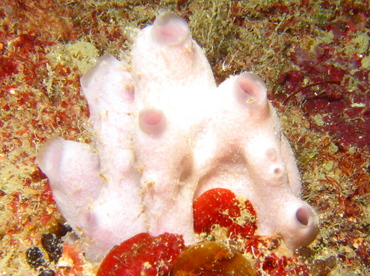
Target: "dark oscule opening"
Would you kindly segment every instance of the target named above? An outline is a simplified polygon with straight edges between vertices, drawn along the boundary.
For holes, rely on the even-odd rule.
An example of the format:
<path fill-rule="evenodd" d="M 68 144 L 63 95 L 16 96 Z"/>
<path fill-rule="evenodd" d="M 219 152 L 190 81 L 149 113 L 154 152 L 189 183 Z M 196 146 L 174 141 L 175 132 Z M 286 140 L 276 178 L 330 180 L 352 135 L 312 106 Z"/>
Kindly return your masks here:
<path fill-rule="evenodd" d="M 157 109 L 151 108 L 147 108 L 149 109 L 143 109 L 139 114 L 139 122 L 141 130 L 150 135 L 159 135 L 164 131 L 166 124 L 166 122 L 165 117 L 162 111 Z"/>
<path fill-rule="evenodd" d="M 311 215 L 312 215 L 310 210 L 306 207 L 302 207 L 298 209 L 296 213 L 296 217 L 299 223 L 303 225 L 303 226 L 307 226 L 309 223 Z"/>
<path fill-rule="evenodd" d="M 185 20 L 173 13 L 169 12 L 165 12 L 158 16 L 153 25 L 154 37 L 157 41 L 165 44 L 172 45 L 178 45 L 185 41 L 190 34 L 188 26 Z"/>
<path fill-rule="evenodd" d="M 261 78 L 257 75 L 253 73 L 248 72 L 240 75 L 237 80 L 237 84 L 239 85 L 239 91 L 242 92 L 240 96 L 243 102 L 247 101 L 250 103 L 256 101 L 260 103 L 264 101 L 266 98 L 266 88 L 265 84 Z"/>

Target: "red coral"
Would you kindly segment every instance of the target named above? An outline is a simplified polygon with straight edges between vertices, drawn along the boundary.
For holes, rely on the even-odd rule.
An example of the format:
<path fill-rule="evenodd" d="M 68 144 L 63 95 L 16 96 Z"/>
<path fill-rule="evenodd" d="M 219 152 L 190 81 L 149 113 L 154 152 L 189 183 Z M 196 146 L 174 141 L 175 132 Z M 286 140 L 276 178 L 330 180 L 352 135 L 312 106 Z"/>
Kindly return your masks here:
<path fill-rule="evenodd" d="M 213 225 L 217 224 L 228 229 L 228 233 L 230 237 L 235 238 L 239 237 L 244 238 L 253 236 L 256 229 L 257 228 L 255 223 L 256 213 L 251 203 L 247 200 L 241 203 L 237 200 L 235 194 L 227 189 L 217 188 L 208 191 L 204 193 L 194 201 L 194 229 L 196 233 L 200 233 L 204 232 L 209 233 L 212 231 Z M 243 214 L 248 216 L 243 218 Z"/>
<path fill-rule="evenodd" d="M 98 271 L 97 276 L 139 275 L 145 275 L 149 276 L 162 275 L 168 275 L 168 274 L 173 262 L 184 248 L 184 243 L 182 236 L 173 234 L 165 233 L 156 237 L 154 237 L 147 233 L 141 233 L 125 241 L 118 246 L 112 249 L 110 253 L 104 259 Z"/>

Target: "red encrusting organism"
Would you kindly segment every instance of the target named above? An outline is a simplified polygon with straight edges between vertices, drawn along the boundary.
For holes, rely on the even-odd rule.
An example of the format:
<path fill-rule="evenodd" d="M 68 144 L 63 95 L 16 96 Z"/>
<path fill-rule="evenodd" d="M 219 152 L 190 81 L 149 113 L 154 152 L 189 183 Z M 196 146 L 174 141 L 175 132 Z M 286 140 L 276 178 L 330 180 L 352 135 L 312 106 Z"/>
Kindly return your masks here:
<path fill-rule="evenodd" d="M 257 229 L 256 222 L 256 213 L 251 203 L 247 199 L 243 203 L 239 202 L 234 193 L 227 189 L 218 188 L 207 191 L 195 200 L 193 208 L 194 208 L 194 229 L 196 233 L 200 233 L 204 232 L 209 233 L 212 231 L 214 225 L 218 224 L 219 226 L 228 228 L 228 233 L 231 238 L 236 238 L 238 237 L 245 238 L 253 236 L 256 229 Z"/>
<path fill-rule="evenodd" d="M 140 233 L 113 248 L 104 259 L 98 271 L 97 276 L 139 275 L 153 276 L 160 275 L 168 275 L 173 262 L 184 248 L 185 246 L 181 235 L 165 233 L 158 236 L 154 237 L 147 233 Z"/>

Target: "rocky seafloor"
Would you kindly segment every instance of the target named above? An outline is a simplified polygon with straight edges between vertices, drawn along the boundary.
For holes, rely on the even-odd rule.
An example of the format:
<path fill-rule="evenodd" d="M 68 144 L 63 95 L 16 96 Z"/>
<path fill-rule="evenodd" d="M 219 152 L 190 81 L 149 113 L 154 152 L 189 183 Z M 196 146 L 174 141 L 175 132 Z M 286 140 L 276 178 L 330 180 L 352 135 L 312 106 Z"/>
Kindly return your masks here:
<path fill-rule="evenodd" d="M 71 245 L 61 240 L 74 238 L 54 203 L 47 179 L 34 163 L 37 150 L 48 138 L 58 135 L 66 139 L 84 142 L 90 142 L 87 104 L 80 91 L 79 77 L 93 65 L 97 57 L 109 53 L 120 59 L 132 44 L 137 29 L 151 24 L 160 11 L 171 10 L 187 20 L 194 38 L 204 49 L 219 83 L 229 76 L 248 70 L 257 72 L 267 84 L 270 99 L 278 110 L 285 132 L 295 151 L 303 182 L 303 196 L 320 216 L 320 232 L 316 241 L 288 258 L 277 249 L 275 236 L 260 242 L 258 237 L 248 239 L 250 245 L 258 247 L 260 254 L 244 253 L 249 259 L 256 275 L 365 275 L 369 273 L 370 239 L 370 165 L 369 161 L 370 127 L 370 11 L 366 1 L 107 1 L 97 1 L 3 0 L 0 7 L 0 256 L 0 275 L 95 275 L 99 266 L 87 263 L 77 243 Z M 222 234 L 212 233 L 214 238 L 223 239 Z"/>

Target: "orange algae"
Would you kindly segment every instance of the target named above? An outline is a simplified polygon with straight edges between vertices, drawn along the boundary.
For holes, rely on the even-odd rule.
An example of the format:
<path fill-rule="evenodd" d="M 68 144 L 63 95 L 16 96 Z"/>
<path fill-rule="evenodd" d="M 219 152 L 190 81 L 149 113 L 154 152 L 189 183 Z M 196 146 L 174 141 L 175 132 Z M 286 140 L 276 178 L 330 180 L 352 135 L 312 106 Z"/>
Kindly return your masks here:
<path fill-rule="evenodd" d="M 202 276 L 211 275 L 230 275 L 251 276 L 256 275 L 249 262 L 243 255 L 237 252 L 234 252 L 224 244 L 220 242 L 209 241 L 205 241 L 198 244 L 193 245 L 183 251 L 176 260 L 174 264 L 170 275 L 177 276 L 204 275 Z"/>

